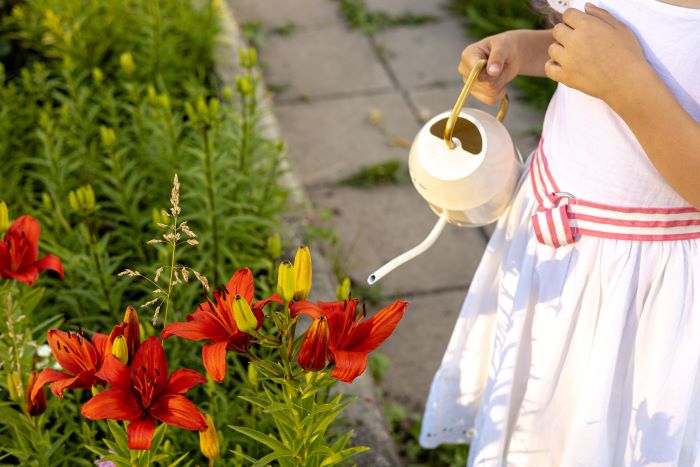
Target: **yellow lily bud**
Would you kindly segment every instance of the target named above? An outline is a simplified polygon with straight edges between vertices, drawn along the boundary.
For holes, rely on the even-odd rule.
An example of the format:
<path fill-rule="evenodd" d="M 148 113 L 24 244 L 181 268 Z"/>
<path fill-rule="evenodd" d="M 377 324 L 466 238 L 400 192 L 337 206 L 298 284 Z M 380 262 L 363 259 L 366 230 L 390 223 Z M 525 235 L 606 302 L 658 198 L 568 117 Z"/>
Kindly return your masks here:
<path fill-rule="evenodd" d="M 209 103 L 209 114 L 212 119 L 216 118 L 219 115 L 220 111 L 220 103 L 218 99 L 216 98 L 210 98 Z"/>
<path fill-rule="evenodd" d="M 281 238 L 279 233 L 275 233 L 275 234 L 267 239 L 267 250 L 271 257 L 275 259 L 279 258 L 281 256 L 282 252 Z"/>
<path fill-rule="evenodd" d="M 6 204 L 4 201 L 0 201 L 0 233 L 3 233 L 8 230 L 10 226 L 9 215 L 8 209 Z"/>
<path fill-rule="evenodd" d="M 75 191 L 70 191 L 68 196 L 69 202 L 70 208 L 71 206 L 72 211 L 77 212 L 79 211 L 79 208 L 78 199 Z"/>
<path fill-rule="evenodd" d="M 351 288 L 351 282 L 349 278 L 345 277 L 341 284 L 336 288 L 336 298 L 339 300 L 344 300 L 348 299 L 350 294 Z"/>
<path fill-rule="evenodd" d="M 211 416 L 207 414 L 205 416 L 205 420 L 207 424 L 207 429 L 199 432 L 200 438 L 200 449 L 203 455 L 212 461 L 219 457 L 219 441 L 218 434 Z"/>
<path fill-rule="evenodd" d="M 222 92 L 222 96 L 224 100 L 230 100 L 232 97 L 233 93 L 231 87 L 227 86 L 225 87 L 224 87 Z"/>
<path fill-rule="evenodd" d="M 123 70 L 128 74 L 126 75 L 130 75 L 135 71 L 135 66 L 134 61 L 132 56 L 129 52 L 125 52 L 120 55 L 120 65 Z"/>
<path fill-rule="evenodd" d="M 234 319 L 239 330 L 243 332 L 249 332 L 257 329 L 258 321 L 246 299 L 239 295 L 236 295 L 232 304 L 232 308 Z"/>
<path fill-rule="evenodd" d="M 92 76 L 94 81 L 99 84 L 100 83 L 104 80 L 104 74 L 100 68 L 96 67 L 92 69 Z"/>
<path fill-rule="evenodd" d="M 310 293 L 312 286 L 312 264 L 309 246 L 300 246 L 297 251 L 294 262 L 295 281 L 294 296 L 294 301 L 304 300 Z"/>
<path fill-rule="evenodd" d="M 7 385 L 10 398 L 12 401 L 16 401 L 20 400 L 21 396 L 21 387 L 19 375 L 15 372 L 10 372 L 7 376 Z"/>
<path fill-rule="evenodd" d="M 209 112 L 209 110 L 206 102 L 204 98 L 200 96 L 197 100 L 196 105 L 197 112 L 199 116 L 205 120 L 208 120 Z"/>
<path fill-rule="evenodd" d="M 278 272 L 277 293 L 285 302 L 289 302 L 294 298 L 295 284 L 295 274 L 293 265 L 289 261 L 284 261 L 279 265 Z"/>
<path fill-rule="evenodd" d="M 249 381 L 251 385 L 253 388 L 257 388 L 259 377 L 259 372 L 257 368 L 254 364 L 250 363 L 248 365 L 248 375 Z"/>
<path fill-rule="evenodd" d="M 103 146 L 108 149 L 112 147 L 116 141 L 116 136 L 115 131 L 111 128 L 101 125 L 100 128 L 100 133 L 101 141 Z"/>
<path fill-rule="evenodd" d="M 128 364 L 129 356 L 128 346 L 126 340 L 123 336 L 119 336 L 114 339 L 112 346 L 112 355 L 124 364 Z"/>

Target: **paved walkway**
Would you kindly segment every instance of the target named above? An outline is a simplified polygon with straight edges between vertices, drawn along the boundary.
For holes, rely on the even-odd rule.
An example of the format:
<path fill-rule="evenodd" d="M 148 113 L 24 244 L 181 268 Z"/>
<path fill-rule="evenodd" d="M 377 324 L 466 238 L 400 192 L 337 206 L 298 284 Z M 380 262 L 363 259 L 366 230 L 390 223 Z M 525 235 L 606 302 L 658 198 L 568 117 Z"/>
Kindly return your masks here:
<path fill-rule="evenodd" d="M 370 36 L 348 28 L 342 19 L 338 0 L 228 0 L 240 25 L 259 21 L 267 33 L 261 54 L 267 84 L 274 92 L 274 103 L 290 159 L 315 207 L 332 213 L 331 223 L 340 240 L 338 259 L 355 284 L 364 284 L 368 275 L 381 264 L 422 241 L 437 219 L 409 183 L 358 188 L 339 186 L 335 183 L 365 167 L 394 159 L 407 160 L 409 143 L 427 117 L 451 108 L 463 83 L 456 70 L 461 50 L 469 43 L 462 25 L 445 11 L 442 0 L 367 0 L 368 7 L 398 14 L 408 11 L 436 16 L 436 21 L 419 26 L 394 27 Z M 433 374 L 439 364 L 469 284 L 486 244 L 489 229 L 462 229 L 449 225 L 435 246 L 424 255 L 394 272 L 380 283 L 384 299 L 402 298 L 412 303 L 393 337 L 378 350 L 391 358 L 391 367 L 381 385 L 388 398 L 421 412 Z M 505 122 L 525 155 L 537 144 L 531 129 L 541 126 L 542 116 L 514 102 Z"/>

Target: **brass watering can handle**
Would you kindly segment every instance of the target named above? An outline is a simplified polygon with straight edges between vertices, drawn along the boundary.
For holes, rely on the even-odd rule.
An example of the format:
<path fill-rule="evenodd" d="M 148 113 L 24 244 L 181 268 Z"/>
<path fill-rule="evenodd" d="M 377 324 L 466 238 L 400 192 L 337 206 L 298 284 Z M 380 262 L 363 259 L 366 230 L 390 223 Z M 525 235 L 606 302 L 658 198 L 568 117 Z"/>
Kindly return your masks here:
<path fill-rule="evenodd" d="M 450 149 L 454 149 L 456 146 L 452 140 L 455 126 L 459 115 L 465 103 L 478 76 L 487 64 L 487 59 L 481 59 L 473 68 L 470 74 L 466 80 L 463 88 L 451 113 L 447 121 L 444 134 L 444 141 Z M 500 103 L 499 109 L 496 117 L 499 121 L 503 121 L 507 113 L 509 105 L 509 98 L 507 93 Z"/>

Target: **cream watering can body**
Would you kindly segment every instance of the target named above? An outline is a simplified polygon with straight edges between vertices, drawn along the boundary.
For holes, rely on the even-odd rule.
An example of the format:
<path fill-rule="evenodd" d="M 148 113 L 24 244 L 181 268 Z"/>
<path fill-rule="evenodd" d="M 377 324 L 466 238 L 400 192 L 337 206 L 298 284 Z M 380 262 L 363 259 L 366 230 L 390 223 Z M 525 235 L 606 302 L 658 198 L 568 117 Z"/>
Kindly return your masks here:
<path fill-rule="evenodd" d="M 471 72 L 452 112 L 444 112 L 434 117 L 422 127 L 412 143 L 409 158 L 409 170 L 412 182 L 419 193 L 439 217 L 437 224 L 422 243 L 391 261 L 368 277 L 368 283 L 373 284 L 397 267 L 421 254 L 434 244 L 447 223 L 463 226 L 477 227 L 496 221 L 509 205 L 523 169 L 522 160 L 507 130 L 501 122 L 507 113 L 508 103 L 507 96 L 501 103 L 497 117 L 474 108 L 462 109 L 476 79 L 487 62 L 483 59 Z"/>

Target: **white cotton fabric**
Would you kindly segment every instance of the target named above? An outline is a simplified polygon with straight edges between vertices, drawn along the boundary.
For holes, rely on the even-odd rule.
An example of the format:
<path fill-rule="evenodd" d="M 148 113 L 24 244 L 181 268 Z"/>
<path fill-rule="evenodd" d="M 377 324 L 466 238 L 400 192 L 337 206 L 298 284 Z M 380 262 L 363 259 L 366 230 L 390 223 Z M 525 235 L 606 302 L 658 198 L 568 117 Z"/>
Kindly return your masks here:
<path fill-rule="evenodd" d="M 470 466 L 594 467 L 599 466 L 700 466 L 700 240 L 645 242 L 579 237 L 575 243 L 557 249 L 537 242 L 530 219 L 538 208 L 526 171 L 509 210 L 500 219 L 473 280 L 440 367 L 434 378 L 426 407 L 420 441 L 423 447 L 470 442 Z M 677 207 L 689 205 L 658 175 L 625 123 L 601 101 L 560 85 L 544 119 L 544 150 L 559 188 L 583 199 L 620 206 Z M 700 122 L 700 11 L 649 0 L 608 0 L 597 3 L 634 28 L 651 62 L 688 112 Z"/>

